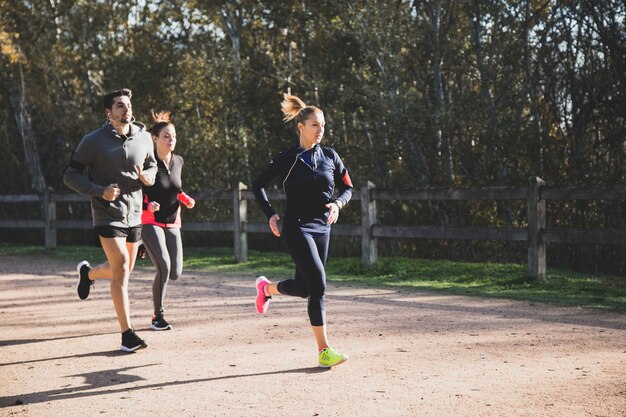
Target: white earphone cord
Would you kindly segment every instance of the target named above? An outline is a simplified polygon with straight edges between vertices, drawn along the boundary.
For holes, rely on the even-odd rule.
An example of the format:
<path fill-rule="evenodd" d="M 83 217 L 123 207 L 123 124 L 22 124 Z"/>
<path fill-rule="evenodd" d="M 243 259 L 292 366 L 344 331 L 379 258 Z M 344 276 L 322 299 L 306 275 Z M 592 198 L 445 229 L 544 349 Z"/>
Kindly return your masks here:
<path fill-rule="evenodd" d="M 296 155 L 295 159 L 286 176 L 282 183 L 283 187 L 283 191 L 286 192 L 285 188 L 285 184 L 291 173 L 294 167 L 298 160 L 299 156 L 306 152 L 308 150 L 304 150 Z"/>

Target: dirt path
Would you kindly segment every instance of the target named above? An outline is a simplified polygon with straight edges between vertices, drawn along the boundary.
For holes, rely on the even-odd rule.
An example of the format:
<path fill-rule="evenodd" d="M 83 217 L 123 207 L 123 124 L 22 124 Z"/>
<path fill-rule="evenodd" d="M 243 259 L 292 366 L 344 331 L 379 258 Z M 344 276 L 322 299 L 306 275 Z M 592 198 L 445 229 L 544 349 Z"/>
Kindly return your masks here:
<path fill-rule="evenodd" d="M 253 277 L 227 277 L 211 274 L 187 273 L 169 288 L 167 317 L 175 327 L 171 332 L 149 332 L 151 269 L 136 270 L 130 286 L 134 326 L 150 347 L 133 355 L 118 352 L 120 339 L 106 282 L 99 282 L 87 301 L 80 301 L 75 294 L 75 265 L 45 258 L 0 257 L 0 416 L 482 416 L 626 416 L 626 315 L 509 301 L 415 293 L 330 284 L 327 303 L 331 339 L 336 347 L 352 356 L 346 364 L 329 371 L 316 368 L 316 354 L 303 300 L 276 296 L 266 317 L 255 314 Z"/>

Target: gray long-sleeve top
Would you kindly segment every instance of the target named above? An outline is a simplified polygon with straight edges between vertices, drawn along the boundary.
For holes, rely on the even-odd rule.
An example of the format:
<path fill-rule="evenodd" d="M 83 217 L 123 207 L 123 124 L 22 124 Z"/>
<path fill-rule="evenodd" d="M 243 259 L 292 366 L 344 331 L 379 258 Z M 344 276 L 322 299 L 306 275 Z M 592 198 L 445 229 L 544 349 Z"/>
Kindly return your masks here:
<path fill-rule="evenodd" d="M 133 122 L 129 136 L 119 135 L 109 122 L 105 122 L 101 128 L 85 135 L 74 152 L 64 172 L 64 183 L 79 194 L 91 197 L 92 218 L 94 226 L 134 227 L 141 224 L 142 200 L 142 184 L 138 178 L 136 166 L 140 165 L 145 173 L 154 181 L 157 169 L 151 136 L 146 130 L 144 124 Z M 120 187 L 120 196 L 114 201 L 110 202 L 101 198 L 107 186 L 115 183 Z"/>

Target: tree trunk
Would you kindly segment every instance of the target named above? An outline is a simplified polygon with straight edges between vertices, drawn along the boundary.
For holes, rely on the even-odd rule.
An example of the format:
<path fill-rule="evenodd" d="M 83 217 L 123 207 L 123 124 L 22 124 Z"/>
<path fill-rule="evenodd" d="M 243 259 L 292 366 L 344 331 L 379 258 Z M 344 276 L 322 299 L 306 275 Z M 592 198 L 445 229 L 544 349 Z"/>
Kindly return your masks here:
<path fill-rule="evenodd" d="M 485 66 L 480 35 L 481 33 L 480 15 L 477 3 L 472 4 L 468 1 L 466 1 L 467 10 L 474 46 L 476 61 L 481 81 L 481 89 L 487 105 L 488 115 L 487 140 L 491 142 L 496 155 L 496 174 L 498 185 L 506 185 L 508 174 L 506 171 L 501 148 L 501 139 L 498 133 L 497 114 L 494 100 L 490 90 L 490 76 Z"/>
<path fill-rule="evenodd" d="M 236 142 L 241 142 L 242 167 L 241 165 L 240 177 L 247 183 L 251 182 L 248 136 L 245 127 L 245 121 L 242 112 L 244 109 L 245 98 L 243 97 L 242 80 L 242 64 L 240 48 L 241 38 L 242 16 L 243 10 L 237 11 L 237 3 L 231 0 L 221 9 L 221 17 L 227 33 L 231 41 L 232 51 L 232 58 L 234 74 L 235 90 L 233 95 L 235 99 L 236 126 L 233 130 Z"/>
<path fill-rule="evenodd" d="M 444 170 L 444 174 L 448 185 L 453 185 L 455 181 L 454 167 L 451 142 L 449 136 L 445 131 L 444 127 L 445 113 L 445 108 L 443 82 L 443 72 L 441 44 L 440 40 L 441 32 L 442 7 L 441 0 L 436 0 L 433 12 L 431 16 L 432 28 L 433 69 L 434 79 L 435 107 L 435 113 L 434 118 L 438 147 L 441 153 L 442 163 Z"/>
<path fill-rule="evenodd" d="M 477 65 L 481 80 L 481 87 L 483 95 L 487 104 L 488 116 L 489 121 L 486 133 L 492 147 L 495 151 L 496 180 L 498 185 L 502 186 L 506 186 L 509 182 L 507 165 L 502 150 L 502 138 L 499 132 L 497 113 L 495 103 L 490 88 L 491 81 L 489 73 L 485 65 L 481 41 L 481 29 L 479 4 L 474 0 L 471 5 L 469 0 L 466 0 L 466 8 L 474 43 Z M 509 203 L 505 202 L 499 202 L 498 205 L 508 226 L 512 226 L 512 211 Z"/>
<path fill-rule="evenodd" d="M 530 101 L 536 138 L 536 166 L 537 174 L 540 178 L 544 178 L 544 143 L 542 126 L 537 104 L 537 99 L 535 82 L 531 68 L 531 49 L 529 46 L 529 32 L 532 20 L 535 17 L 530 15 L 530 0 L 526 0 L 525 4 L 523 25 L 524 58 L 523 57 L 526 82 L 527 93 Z"/>
<path fill-rule="evenodd" d="M 31 186 L 39 193 L 43 193 L 46 188 L 46 183 L 43 174 L 37 148 L 32 129 L 32 120 L 30 108 L 26 100 L 24 77 L 21 64 L 18 64 L 19 82 L 14 83 L 8 87 L 9 102 L 12 109 L 24 148 L 24 155 L 26 164 L 31 180 Z"/>

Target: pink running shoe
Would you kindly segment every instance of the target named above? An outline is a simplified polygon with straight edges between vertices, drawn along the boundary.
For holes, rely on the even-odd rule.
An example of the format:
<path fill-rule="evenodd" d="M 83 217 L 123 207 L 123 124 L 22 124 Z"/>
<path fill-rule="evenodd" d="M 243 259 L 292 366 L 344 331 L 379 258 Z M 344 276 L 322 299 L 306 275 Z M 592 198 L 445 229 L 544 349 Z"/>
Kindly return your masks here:
<path fill-rule="evenodd" d="M 256 301 L 256 306 L 257 312 L 261 314 L 265 314 L 269 306 L 270 301 L 272 296 L 266 296 L 266 289 L 270 283 L 270 282 L 265 276 L 261 276 L 256 279 L 255 284 L 257 292 Z"/>

